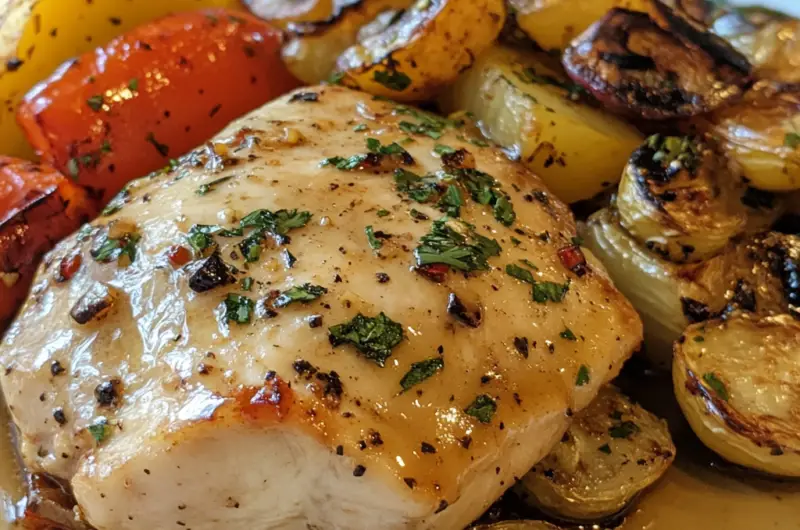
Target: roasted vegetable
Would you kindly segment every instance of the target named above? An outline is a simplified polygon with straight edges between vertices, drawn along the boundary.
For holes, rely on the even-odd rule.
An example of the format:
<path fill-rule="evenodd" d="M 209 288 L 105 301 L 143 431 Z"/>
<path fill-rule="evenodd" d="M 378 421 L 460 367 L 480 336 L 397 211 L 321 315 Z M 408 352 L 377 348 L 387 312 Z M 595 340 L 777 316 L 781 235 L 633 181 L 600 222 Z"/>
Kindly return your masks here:
<path fill-rule="evenodd" d="M 97 208 L 85 191 L 68 180 L 52 168 L 31 162 L 0 156 L 0 333 L 16 312 L 18 306 L 26 297 L 40 258 L 58 241 L 75 230 L 95 213 Z"/>
<path fill-rule="evenodd" d="M 800 189 L 800 91 L 797 87 L 775 91 L 769 88 L 753 91 L 741 102 L 720 110 L 709 117 L 710 125 L 706 125 L 710 132 L 720 138 L 721 145 L 729 158 L 736 162 L 743 176 L 756 188 L 775 191 L 786 191 Z"/>
<path fill-rule="evenodd" d="M 576 523 L 600 522 L 621 514 L 641 492 L 661 477 L 674 460 L 676 450 L 672 442 L 666 423 L 630 401 L 615 388 L 608 386 L 602 390 L 592 403 L 575 417 L 569 429 L 558 444 L 515 486 L 515 491 L 523 500 L 555 518 Z"/>
<path fill-rule="evenodd" d="M 534 170 L 545 182 L 550 190 L 563 200 L 571 202 L 589 198 L 612 186 L 618 179 L 630 154 L 643 139 L 638 131 L 616 118 L 593 108 L 580 100 L 580 91 L 559 69 L 548 66 L 546 58 L 532 54 L 524 54 L 499 45 L 481 55 L 472 69 L 461 76 L 440 101 L 447 111 L 465 110 L 471 112 L 480 122 L 481 129 L 493 140 L 503 146 L 509 154 Z"/>
<path fill-rule="evenodd" d="M 206 7 L 233 7 L 239 5 L 239 0 L 139 0 L 113 1 L 59 0 L 15 0 L 2 2 L 3 13 L 0 17 L 0 57 L 4 58 L 0 66 L 0 99 L 3 103 L 0 113 L 0 136 L 3 140 L 3 154 L 27 158 L 34 154 L 14 119 L 18 104 L 31 87 L 48 76 L 63 62 L 104 44 L 119 35 L 149 21 L 172 13 Z"/>
<path fill-rule="evenodd" d="M 775 475 L 800 478 L 800 343 L 800 320 L 787 314 L 760 319 L 747 315 L 735 315 L 723 320 L 712 321 L 690 327 L 676 344 L 673 369 L 674 390 L 684 414 L 692 428 L 704 444 L 731 462 Z M 800 276 L 795 268 L 795 282 L 800 290 Z"/>
<path fill-rule="evenodd" d="M 616 203 L 621 225 L 634 237 L 654 252 L 673 262 L 693 262 L 708 259 L 723 249 L 733 237 L 740 235 L 746 228 L 747 208 L 742 202 L 744 188 L 738 185 L 723 156 L 713 148 L 709 141 L 696 137 L 665 137 L 656 135 L 651 137 L 632 155 L 619 187 Z"/>
<path fill-rule="evenodd" d="M 618 288 L 627 296 L 641 316 L 645 325 L 645 353 L 659 367 L 666 368 L 671 365 L 672 343 L 689 324 L 706 320 L 736 309 L 742 309 L 764 315 L 784 313 L 791 309 L 795 295 L 782 269 L 794 267 L 792 260 L 799 240 L 795 237 L 777 234 L 757 235 L 739 243 L 731 245 L 721 254 L 698 264 L 674 264 L 648 249 L 620 226 L 618 212 L 611 210 L 601 210 L 590 217 L 583 234 L 586 246 L 602 261 Z"/>
<path fill-rule="evenodd" d="M 504 2 L 500 0 L 474 0 L 466 3 L 453 0 L 425 0 L 417 2 L 380 33 L 368 36 L 342 54 L 337 63 L 343 85 L 401 101 L 423 101 L 431 98 L 456 79 L 460 73 L 472 66 L 477 56 L 491 45 L 502 29 L 506 14 Z"/>
<path fill-rule="evenodd" d="M 169 161 L 201 143 L 231 120 L 283 93 L 298 84 L 282 64 L 279 57 L 280 34 L 270 26 L 249 15 L 220 10 L 212 10 L 175 15 L 136 29 L 106 46 L 64 65 L 49 79 L 30 92 L 19 110 L 18 119 L 31 142 L 44 159 L 81 184 L 98 191 L 107 200 L 130 180 L 167 165 Z"/>
<path fill-rule="evenodd" d="M 713 19 L 712 28 L 714 32 L 724 38 L 750 61 L 754 68 L 756 77 L 787 83 L 800 83 L 800 21 L 772 10 L 755 7 L 739 7 L 724 10 Z"/>
<path fill-rule="evenodd" d="M 506 521 L 489 525 L 483 525 L 475 527 L 475 530 L 559 530 L 559 528 L 551 524 L 544 521 L 521 521 Z"/>
<path fill-rule="evenodd" d="M 652 1 L 649 14 L 616 8 L 580 36 L 565 50 L 562 61 L 569 75 L 613 111 L 647 119 L 664 119 L 692 116 L 710 111 L 739 97 L 750 82 L 750 66 L 747 59 L 720 38 L 710 33 L 690 18 L 680 15 L 658 1 Z"/>
<path fill-rule="evenodd" d="M 613 8 L 625 8 L 637 11 L 646 11 L 650 0 L 507 0 L 520 29 L 544 50 L 565 49 L 573 39 Z"/>
<path fill-rule="evenodd" d="M 326 17 L 312 21 L 291 23 L 286 26 L 290 37 L 282 51 L 284 61 L 292 73 L 306 84 L 314 84 L 328 79 L 335 68 L 338 57 L 349 47 L 356 43 L 361 29 L 377 17 L 394 19 L 400 11 L 411 5 L 412 0 L 374 0 L 370 1 L 334 0 L 334 10 Z"/>
<path fill-rule="evenodd" d="M 286 24 L 294 22 L 314 22 L 326 20 L 334 14 L 334 10 L 341 7 L 341 1 L 331 0 L 240 0 L 254 15 L 277 24 Z"/>

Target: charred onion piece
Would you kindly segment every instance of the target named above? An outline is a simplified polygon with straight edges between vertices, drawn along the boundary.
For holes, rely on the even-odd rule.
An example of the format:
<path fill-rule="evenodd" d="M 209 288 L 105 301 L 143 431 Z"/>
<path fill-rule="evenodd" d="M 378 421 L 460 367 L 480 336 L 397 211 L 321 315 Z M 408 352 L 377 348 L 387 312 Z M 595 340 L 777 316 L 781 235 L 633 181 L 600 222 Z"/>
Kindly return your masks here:
<path fill-rule="evenodd" d="M 800 87 L 796 86 L 776 91 L 767 88 L 750 92 L 744 100 L 714 113 L 709 117 L 711 133 L 720 138 L 721 145 L 728 157 L 738 165 L 744 177 L 750 181 L 750 185 L 759 189 L 775 191 L 787 191 L 800 189 Z"/>
<path fill-rule="evenodd" d="M 690 327 L 676 344 L 673 371 L 674 390 L 681 407 L 692 428 L 704 444 L 731 462 L 778 476 L 800 477 L 800 418 L 796 412 L 800 407 L 800 321 L 787 314 L 760 319 L 745 315 L 736 315 L 729 318 Z"/>
<path fill-rule="evenodd" d="M 744 190 L 735 184 L 735 180 L 726 165 L 725 158 L 715 151 L 707 141 L 696 137 L 665 137 L 655 134 L 634 152 L 624 172 L 616 202 L 621 224 L 629 233 L 656 253 L 675 263 L 702 261 L 720 252 L 732 238 L 745 231 L 747 220 L 747 208 L 741 199 Z"/>
<path fill-rule="evenodd" d="M 652 14 L 616 8 L 576 39 L 564 53 L 562 61 L 569 75 L 593 94 L 610 109 L 636 117 L 655 120 L 692 116 L 710 111 L 740 96 L 750 81 L 750 66 L 746 59 L 721 39 L 700 29 L 659 2 L 653 2 Z"/>
<path fill-rule="evenodd" d="M 583 411 L 577 415 L 561 442 L 518 483 L 515 490 L 524 500 L 546 513 L 561 520 L 579 523 L 600 522 L 616 516 L 629 506 L 638 494 L 658 480 L 669 467 L 674 459 L 675 451 L 666 423 L 630 401 L 615 388 L 608 386 L 601 390 L 597 398 Z"/>
<path fill-rule="evenodd" d="M 244 5 L 255 15 L 276 24 L 295 22 L 313 22 L 329 18 L 341 2 L 332 0 L 241 0 Z"/>

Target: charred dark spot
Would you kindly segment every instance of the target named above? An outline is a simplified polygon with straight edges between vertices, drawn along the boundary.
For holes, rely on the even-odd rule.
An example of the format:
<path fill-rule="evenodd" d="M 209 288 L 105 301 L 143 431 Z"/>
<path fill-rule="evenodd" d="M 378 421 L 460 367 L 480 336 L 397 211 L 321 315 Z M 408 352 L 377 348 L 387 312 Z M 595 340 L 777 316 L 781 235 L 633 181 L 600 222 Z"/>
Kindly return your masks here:
<path fill-rule="evenodd" d="M 529 357 L 529 342 L 527 337 L 515 337 L 513 340 L 514 346 L 519 353 L 526 359 Z"/>
<path fill-rule="evenodd" d="M 775 194 L 770 192 L 750 187 L 748 187 L 741 199 L 742 204 L 753 209 L 767 209 L 765 210 L 773 209 L 775 205 Z"/>
<path fill-rule="evenodd" d="M 50 368 L 50 372 L 53 377 L 57 376 L 65 372 L 65 370 L 61 364 L 58 360 L 54 360 L 51 364 Z"/>
<path fill-rule="evenodd" d="M 107 315 L 114 305 L 115 301 L 115 295 L 112 288 L 97 282 L 79 299 L 70 311 L 70 315 L 75 322 L 81 325 L 87 324 L 90 322 L 100 320 Z"/>
<path fill-rule="evenodd" d="M 319 94 L 315 92 L 299 92 L 292 95 L 289 102 L 317 102 L 319 99 Z"/>
<path fill-rule="evenodd" d="M 116 378 L 109 381 L 102 382 L 94 389 L 94 394 L 99 406 L 108 407 L 116 406 L 121 392 L 122 381 Z"/>
<path fill-rule="evenodd" d="M 308 381 L 315 374 L 318 372 L 318 369 L 309 362 L 305 360 L 299 359 L 293 362 L 292 366 L 296 373 L 302 377 L 305 377 Z"/>
<path fill-rule="evenodd" d="M 232 283 L 234 280 L 228 267 L 222 259 L 219 253 L 215 252 L 214 254 L 200 261 L 190 269 L 189 286 L 193 291 L 200 293 L 208 291 L 220 286 Z"/>
<path fill-rule="evenodd" d="M 63 408 L 59 407 L 53 410 L 53 417 L 59 425 L 64 425 L 68 422 Z"/>
<path fill-rule="evenodd" d="M 447 306 L 447 312 L 462 324 L 472 328 L 476 328 L 480 326 L 482 317 L 480 309 L 476 308 L 468 308 L 455 293 L 450 293 Z"/>
<path fill-rule="evenodd" d="M 316 373 L 316 379 L 324 383 L 322 390 L 322 395 L 333 400 L 338 404 L 343 393 L 343 386 L 338 373 L 334 371 L 327 372 L 329 373 L 321 372 Z"/>
<path fill-rule="evenodd" d="M 421 444 L 421 452 L 425 454 L 434 454 L 437 452 L 435 447 L 432 445 L 428 443 L 423 441 Z"/>
<path fill-rule="evenodd" d="M 711 317 L 711 313 L 707 305 L 699 301 L 686 297 L 681 297 L 682 310 L 684 315 L 690 323 L 696 323 L 706 321 Z"/>

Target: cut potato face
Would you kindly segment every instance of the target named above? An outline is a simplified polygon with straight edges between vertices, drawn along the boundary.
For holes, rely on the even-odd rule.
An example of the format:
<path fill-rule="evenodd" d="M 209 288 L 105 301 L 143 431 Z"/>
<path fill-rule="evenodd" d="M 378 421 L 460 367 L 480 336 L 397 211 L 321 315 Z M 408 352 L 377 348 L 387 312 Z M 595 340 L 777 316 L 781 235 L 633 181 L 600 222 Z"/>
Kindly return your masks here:
<path fill-rule="evenodd" d="M 549 67 L 544 59 L 498 46 L 481 55 L 472 69 L 461 76 L 442 98 L 442 104 L 446 111 L 464 110 L 473 113 L 487 136 L 505 148 L 510 154 L 535 171 L 545 182 L 550 190 L 563 200 L 571 202 L 589 198 L 609 188 L 618 180 L 631 153 L 644 139 L 637 130 L 618 119 L 577 100 L 576 87 L 557 68 Z"/>
<path fill-rule="evenodd" d="M 724 158 L 705 140 L 695 137 L 665 137 L 655 134 L 634 152 L 624 172 L 617 196 L 616 204 L 621 224 L 629 233 L 654 252 L 673 262 L 695 262 L 710 258 L 725 248 L 731 239 L 744 231 L 747 223 L 747 208 L 741 199 L 743 190 L 728 169 Z"/>
<path fill-rule="evenodd" d="M 748 179 L 752 187 L 772 191 L 788 191 L 800 189 L 800 90 L 792 89 L 776 92 L 769 89 L 753 91 L 745 100 L 717 112 L 709 118 L 712 123 L 710 131 L 721 139 L 721 145 L 728 157 L 738 165 L 744 177 Z"/>
<path fill-rule="evenodd" d="M 459 2 L 455 0 L 419 0 L 383 31 L 367 37 L 345 51 L 338 60 L 337 68 L 341 73 L 341 83 L 347 86 L 400 101 L 423 101 L 434 97 L 447 85 L 453 82 L 461 72 L 471 67 L 479 54 L 489 47 L 499 34 L 505 21 L 506 12 L 503 0 L 473 0 L 469 2 Z"/>
<path fill-rule="evenodd" d="M 722 321 L 712 321 L 690 327 L 676 344 L 673 371 L 674 390 L 684 414 L 695 432 L 704 444 L 731 462 L 778 476 L 800 477 L 800 322 L 788 314 L 760 319 L 745 315 L 737 315 Z"/>
<path fill-rule="evenodd" d="M 315 84 L 328 79 L 335 68 L 338 57 L 348 48 L 356 43 L 361 29 L 370 22 L 386 13 L 391 17 L 411 4 L 413 0 L 335 0 L 332 12 L 326 17 L 300 23 L 291 23 L 286 26 L 290 37 L 283 50 L 283 59 L 289 69 L 298 79 L 308 84 Z"/>
<path fill-rule="evenodd" d="M 610 386 L 603 389 L 589 406 L 576 416 L 560 443 L 517 484 L 515 491 L 527 502 L 556 518 L 572 522 L 600 522 L 620 514 L 634 500 L 637 495 L 661 477 L 674 460 L 676 450 L 669 433 L 666 423 L 630 401 L 616 389 Z"/>
<path fill-rule="evenodd" d="M 84 0 L 14 0 L 6 7 L 0 24 L 0 99 L 3 103 L 0 113 L 0 136 L 3 140 L 3 155 L 31 158 L 34 154 L 16 123 L 15 116 L 17 105 L 29 89 L 48 76 L 63 62 L 106 43 L 118 35 L 148 21 L 176 12 L 208 7 L 240 7 L 239 0 L 141 0 L 88 2 Z"/>
<path fill-rule="evenodd" d="M 640 11 L 646 11 L 649 4 L 648 0 L 509 0 L 509 4 L 515 11 L 516 20 L 518 25 L 529 37 L 546 50 L 566 48 L 571 41 L 604 15 L 610 9 L 618 7 Z"/>

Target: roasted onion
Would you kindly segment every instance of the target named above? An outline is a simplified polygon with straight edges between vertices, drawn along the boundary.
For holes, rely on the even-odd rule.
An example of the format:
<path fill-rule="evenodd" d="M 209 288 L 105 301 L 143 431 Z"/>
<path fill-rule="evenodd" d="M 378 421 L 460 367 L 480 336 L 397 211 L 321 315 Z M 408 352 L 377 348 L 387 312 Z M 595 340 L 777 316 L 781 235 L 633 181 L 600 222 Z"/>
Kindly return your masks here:
<path fill-rule="evenodd" d="M 788 314 L 758 319 L 749 315 L 731 315 L 727 319 L 711 321 L 690 327 L 676 344 L 673 369 L 674 390 L 684 414 L 692 428 L 704 444 L 731 462 L 778 476 L 800 477 L 800 361 L 800 321 Z"/>
<path fill-rule="evenodd" d="M 694 262 L 707 259 L 720 252 L 731 239 L 745 231 L 747 220 L 747 208 L 741 201 L 743 188 L 737 185 L 723 157 L 705 140 L 697 137 L 665 137 L 655 134 L 634 152 L 625 170 L 619 187 L 616 203 L 621 225 L 634 237 L 654 252 L 673 262 Z"/>
<path fill-rule="evenodd" d="M 610 386 L 604 388 L 590 405 L 576 416 L 562 439 L 515 487 L 515 491 L 523 500 L 555 518 L 576 523 L 601 522 L 617 516 L 626 509 L 639 494 L 662 476 L 674 460 L 675 450 L 665 421 L 659 419 L 641 407 L 632 403 L 616 389 Z"/>
<path fill-rule="evenodd" d="M 652 0 L 650 12 L 645 13 L 615 8 L 580 36 L 565 50 L 562 61 L 569 75 L 593 94 L 611 110 L 646 119 L 664 119 L 692 116 L 710 111 L 739 97 L 750 81 L 750 66 L 746 58 L 719 37 L 711 34 L 689 16 L 681 16 L 660 2 Z"/>
<path fill-rule="evenodd" d="M 521 520 L 517 521 L 505 521 L 489 525 L 483 525 L 474 527 L 474 530 L 561 530 L 557 527 L 544 521 L 538 521 Z"/>
<path fill-rule="evenodd" d="M 499 34 L 505 22 L 506 13 L 504 0 L 472 0 L 468 2 L 453 0 L 419 0 L 381 32 L 367 36 L 341 54 L 337 62 L 342 84 L 374 94 L 402 101 L 424 101 L 431 98 L 473 64 L 477 55 L 489 47 Z"/>
<path fill-rule="evenodd" d="M 335 6 L 334 0 L 240 0 L 254 15 L 279 25 L 291 22 L 313 22 L 327 19 L 333 14 Z"/>
<path fill-rule="evenodd" d="M 311 21 L 289 23 L 286 28 L 290 36 L 282 52 L 285 64 L 297 78 L 308 84 L 315 84 L 327 79 L 334 70 L 338 57 L 349 47 L 356 43 L 359 31 L 383 12 L 395 13 L 409 6 L 413 0 L 334 0 L 332 13 L 322 18 Z M 271 4 L 271 2 L 251 0 L 253 4 L 258 3 Z"/>
<path fill-rule="evenodd" d="M 764 190 L 785 191 L 800 189 L 800 89 L 794 88 L 775 91 L 768 88 L 761 90 L 754 90 L 743 100 L 729 107 L 721 109 L 709 117 L 711 133 L 720 138 L 721 145 L 728 157 L 737 164 L 743 176 L 749 181 L 751 186 Z"/>

